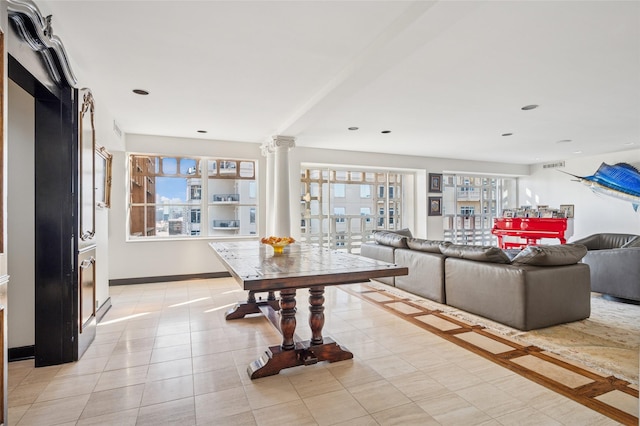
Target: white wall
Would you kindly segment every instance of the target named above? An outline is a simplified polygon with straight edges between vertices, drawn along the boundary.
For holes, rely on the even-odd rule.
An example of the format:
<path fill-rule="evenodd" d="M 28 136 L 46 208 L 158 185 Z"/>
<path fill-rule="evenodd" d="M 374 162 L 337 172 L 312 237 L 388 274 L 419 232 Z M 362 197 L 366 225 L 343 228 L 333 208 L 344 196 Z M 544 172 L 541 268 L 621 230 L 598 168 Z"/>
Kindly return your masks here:
<path fill-rule="evenodd" d="M 8 126 L 7 163 L 7 178 L 9 183 L 7 192 L 7 249 L 8 271 L 10 278 L 8 289 L 8 297 L 10 304 L 8 311 L 8 347 L 28 346 L 35 344 L 35 230 L 35 178 L 34 174 L 35 148 L 35 102 L 33 97 L 12 81 L 9 81 L 8 86 Z"/>
<path fill-rule="evenodd" d="M 614 198 L 596 194 L 589 189 L 586 185 L 576 182 L 574 178 L 559 171 L 559 169 L 578 176 L 589 176 L 594 174 L 602 162 L 613 164 L 620 162 L 625 162 L 640 167 L 640 149 L 611 154 L 565 160 L 565 168 L 555 169 L 545 169 L 540 165 L 531 166 L 531 175 L 519 179 L 519 189 L 520 201 L 518 205 L 533 205 L 541 204 L 556 208 L 561 204 L 574 204 L 575 214 L 573 236 L 569 241 L 600 232 L 629 233 L 640 234 L 640 213 L 633 210 L 631 203 Z"/>
<path fill-rule="evenodd" d="M 258 235 L 263 235 L 265 228 L 265 215 L 266 159 L 261 155 L 260 144 L 230 142 L 143 135 L 127 135 L 125 139 L 126 151 L 114 152 L 113 189 L 109 226 L 109 280 L 218 272 L 225 270 L 207 245 L 211 239 L 200 238 L 185 240 L 151 241 L 126 241 L 126 197 L 128 193 L 127 180 L 127 153 L 211 156 L 258 160 L 260 220 Z M 302 164 L 323 164 L 415 170 L 417 178 L 414 187 L 415 210 L 409 217 L 415 217 L 413 224 L 409 224 L 416 236 L 442 238 L 442 218 L 426 218 L 426 177 L 428 172 L 439 173 L 445 170 L 452 170 L 476 173 L 495 173 L 517 175 L 528 173 L 529 166 L 395 155 L 329 150 L 296 147 L 289 152 L 290 166 L 290 193 L 297 201 L 291 203 L 291 218 L 299 217 L 299 204 L 296 199 L 299 192 L 299 172 Z M 294 227 L 292 233 L 295 237 L 299 231 Z M 291 224 L 300 223 L 293 219 Z"/>
<path fill-rule="evenodd" d="M 98 306 L 102 306 L 107 300 L 109 296 L 109 266 L 110 262 L 109 255 L 109 219 L 112 209 L 104 207 L 96 207 L 96 213 L 95 217 L 96 223 L 96 263 L 95 267 L 96 277 L 96 299 Z M 94 98 L 95 107 L 94 118 L 94 123 L 96 139 L 96 144 L 104 147 L 110 152 L 124 149 L 124 138 L 116 134 L 113 129 L 114 124 L 113 117 L 107 109 L 102 104 L 99 92 L 92 91 Z M 85 86 L 91 88 L 90 83 Z"/>
<path fill-rule="evenodd" d="M 127 177 L 128 172 L 127 153 L 148 153 L 153 154 L 210 156 L 220 158 L 248 159 L 257 160 L 257 169 L 259 182 L 258 195 L 259 205 L 264 206 L 266 160 L 262 156 L 259 144 L 230 142 L 143 135 L 127 135 L 125 139 L 127 152 L 119 151 L 114 152 L 112 204 L 109 227 L 109 279 L 121 279 L 208 273 L 225 271 L 224 267 L 218 262 L 208 244 L 212 239 L 199 238 L 186 240 L 144 241 L 126 241 L 127 224 L 126 199 L 128 194 Z M 259 235 L 264 233 L 265 211 L 259 211 Z"/>

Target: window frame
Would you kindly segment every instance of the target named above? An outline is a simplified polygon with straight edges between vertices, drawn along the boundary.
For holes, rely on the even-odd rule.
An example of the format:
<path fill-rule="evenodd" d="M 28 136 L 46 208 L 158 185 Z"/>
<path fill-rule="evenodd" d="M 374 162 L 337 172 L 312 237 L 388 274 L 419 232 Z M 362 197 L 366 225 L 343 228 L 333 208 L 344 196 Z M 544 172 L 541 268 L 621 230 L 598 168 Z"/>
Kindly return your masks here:
<path fill-rule="evenodd" d="M 128 162 L 127 175 L 128 186 L 127 190 L 125 240 L 126 242 L 209 239 L 207 240 L 256 238 L 260 227 L 260 206 L 258 168 L 260 161 L 256 158 L 230 158 L 225 156 L 156 154 L 136 152 L 127 152 L 126 157 Z M 213 184 L 217 181 L 221 183 L 233 181 L 232 187 L 238 187 L 238 182 L 247 181 L 253 183 L 251 194 L 243 194 L 243 200 L 226 207 L 233 210 L 232 218 L 223 218 L 238 224 L 241 216 L 246 214 L 246 226 L 230 229 L 223 236 L 213 226 L 213 220 L 217 219 L 211 195 L 216 190 Z M 157 188 L 153 187 L 147 193 L 147 188 L 155 178 L 184 178 L 186 187 L 185 192 L 178 201 L 161 202 Z M 159 225 L 158 214 L 163 211 L 167 212 L 167 229 Z M 136 160 L 147 159 L 149 170 L 139 171 Z M 181 220 L 183 224 L 179 234 L 169 235 L 169 219 L 174 233 L 178 228 L 177 219 Z M 134 229 L 134 215 L 145 217 L 141 229 L 138 223 Z M 141 186 L 147 196 L 134 195 L 134 187 Z M 249 209 L 255 210 L 255 222 L 249 224 Z M 192 213 L 198 209 L 200 222 L 192 222 Z M 210 161 L 215 162 L 214 176 L 211 176 Z M 225 163 L 224 173 L 220 173 L 221 161 Z M 246 163 L 252 163 L 252 169 Z"/>

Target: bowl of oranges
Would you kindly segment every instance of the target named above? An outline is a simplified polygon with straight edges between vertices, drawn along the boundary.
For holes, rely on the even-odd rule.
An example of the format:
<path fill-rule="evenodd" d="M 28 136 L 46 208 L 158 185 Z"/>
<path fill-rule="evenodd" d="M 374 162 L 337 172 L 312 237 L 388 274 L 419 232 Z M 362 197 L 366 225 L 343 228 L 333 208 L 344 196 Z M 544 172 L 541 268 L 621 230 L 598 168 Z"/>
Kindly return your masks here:
<path fill-rule="evenodd" d="M 274 254 L 282 254 L 286 246 L 295 242 L 295 239 L 291 237 L 281 237 L 272 236 L 268 237 L 264 237 L 260 240 L 262 244 L 268 245 L 272 247 L 274 251 Z"/>

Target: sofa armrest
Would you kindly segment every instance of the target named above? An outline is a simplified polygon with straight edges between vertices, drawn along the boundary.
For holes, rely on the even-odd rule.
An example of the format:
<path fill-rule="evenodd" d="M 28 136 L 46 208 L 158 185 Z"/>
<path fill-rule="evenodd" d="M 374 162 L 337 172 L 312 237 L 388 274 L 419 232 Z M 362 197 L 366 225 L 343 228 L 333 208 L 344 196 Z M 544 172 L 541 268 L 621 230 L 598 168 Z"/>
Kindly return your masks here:
<path fill-rule="evenodd" d="M 373 259 L 390 263 L 396 263 L 394 253 L 396 249 L 394 247 L 371 242 L 361 244 L 360 251 L 360 255 L 366 257 Z M 375 279 L 389 285 L 395 285 L 395 277 L 383 277 Z"/>
<path fill-rule="evenodd" d="M 603 293 L 618 297 L 640 301 L 640 247 L 624 248 L 589 251 L 582 261 L 589 265 L 591 273 L 591 285 L 592 291 Z"/>
<path fill-rule="evenodd" d="M 598 234 L 594 234 L 584 238 L 570 242 L 573 244 L 581 244 L 586 246 L 588 250 L 600 250 L 618 248 L 631 241 L 639 237 L 638 235 L 632 234 L 606 233 L 600 233 Z"/>

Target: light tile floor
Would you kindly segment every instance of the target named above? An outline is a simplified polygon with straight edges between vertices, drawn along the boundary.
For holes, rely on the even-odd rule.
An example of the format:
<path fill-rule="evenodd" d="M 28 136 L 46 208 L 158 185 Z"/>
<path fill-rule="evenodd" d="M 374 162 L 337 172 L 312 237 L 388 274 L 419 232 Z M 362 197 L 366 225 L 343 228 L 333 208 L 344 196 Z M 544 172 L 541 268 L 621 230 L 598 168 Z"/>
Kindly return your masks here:
<path fill-rule="evenodd" d="M 280 336 L 265 318 L 258 315 L 226 322 L 223 315 L 234 303 L 245 298 L 245 294 L 231 278 L 110 287 L 112 307 L 99 325 L 95 341 L 77 363 L 35 369 L 31 360 L 9 364 L 9 425 L 322 425 L 613 425 L 619 423 L 545 388 L 337 288 L 327 288 L 325 332 L 354 353 L 354 360 L 287 369 L 278 375 L 251 381 L 245 372 L 248 363 L 259 357 L 267 347 L 280 343 Z M 310 338 L 307 322 L 307 290 L 298 290 L 297 334 L 304 339 Z"/>

